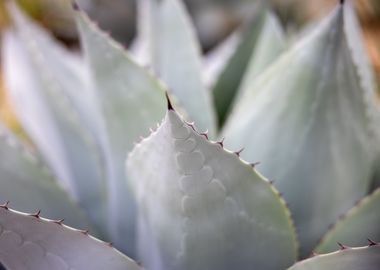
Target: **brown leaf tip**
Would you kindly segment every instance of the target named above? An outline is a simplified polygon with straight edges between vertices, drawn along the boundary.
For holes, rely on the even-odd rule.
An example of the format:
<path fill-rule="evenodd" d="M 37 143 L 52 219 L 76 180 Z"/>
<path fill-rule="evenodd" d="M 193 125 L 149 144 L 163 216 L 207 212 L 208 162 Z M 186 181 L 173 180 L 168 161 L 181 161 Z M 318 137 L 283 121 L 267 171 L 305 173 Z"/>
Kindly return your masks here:
<path fill-rule="evenodd" d="M 81 10 L 80 9 L 78 5 L 75 1 L 72 1 L 72 8 L 77 11 Z"/>
<path fill-rule="evenodd" d="M 167 101 L 167 106 L 168 110 L 170 110 L 174 111 L 174 109 L 171 102 L 167 91 L 165 94 Z"/>

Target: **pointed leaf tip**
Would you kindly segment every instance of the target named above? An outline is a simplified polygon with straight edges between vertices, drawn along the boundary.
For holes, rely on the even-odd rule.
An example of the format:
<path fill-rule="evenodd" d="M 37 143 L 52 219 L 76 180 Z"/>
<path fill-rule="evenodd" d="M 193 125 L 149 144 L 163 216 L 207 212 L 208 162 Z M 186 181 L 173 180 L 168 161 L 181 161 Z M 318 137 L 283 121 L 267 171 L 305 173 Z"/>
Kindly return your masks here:
<path fill-rule="evenodd" d="M 75 2 L 77 1 L 72 1 L 71 5 L 72 3 L 72 8 L 77 11 L 81 10 L 80 9 L 79 5 Z"/>
<path fill-rule="evenodd" d="M 174 109 L 171 102 L 169 97 L 168 92 L 165 92 L 165 94 L 167 101 L 167 106 L 168 110 L 170 110 L 174 111 Z"/>

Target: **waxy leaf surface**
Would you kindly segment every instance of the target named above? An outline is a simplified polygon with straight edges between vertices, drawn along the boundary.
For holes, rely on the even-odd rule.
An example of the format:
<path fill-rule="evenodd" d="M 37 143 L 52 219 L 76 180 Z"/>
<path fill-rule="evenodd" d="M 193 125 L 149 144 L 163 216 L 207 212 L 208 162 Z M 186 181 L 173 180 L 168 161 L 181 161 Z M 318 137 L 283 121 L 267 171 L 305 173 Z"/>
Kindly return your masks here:
<path fill-rule="evenodd" d="M 33 216 L 0 207 L 0 261 L 6 269 L 17 270 L 50 270 L 83 269 L 102 270 L 106 269 L 119 270 L 141 270 L 141 268 L 133 261 L 107 244 L 88 235 L 86 231 L 81 231 L 73 229 L 62 224 L 58 221 L 47 220 L 37 216 Z"/>
<path fill-rule="evenodd" d="M 380 189 L 378 189 L 370 195 L 361 200 L 358 204 L 347 212 L 331 229 L 323 238 L 315 250 L 318 253 L 325 253 L 333 251 L 337 249 L 336 243 L 339 242 L 349 246 L 359 246 L 368 244 L 369 239 L 376 242 L 380 242 L 380 213 L 379 209 L 380 203 Z"/>
<path fill-rule="evenodd" d="M 216 137 L 216 121 L 214 109 L 210 92 L 206 89 L 202 74 L 201 53 L 195 31 L 188 14 L 181 0 L 143 0 L 138 2 L 140 3 L 144 20 L 140 20 L 141 38 L 140 42 L 145 43 L 150 57 L 150 62 L 153 69 L 168 86 L 180 105 L 185 109 L 191 120 L 195 122 L 200 129 L 204 131 L 208 130 L 211 136 Z"/>
<path fill-rule="evenodd" d="M 49 34 L 25 16 L 17 7 L 15 3 L 10 2 L 9 9 L 13 22 L 13 28 L 4 35 L 3 48 L 3 65 L 6 85 L 21 123 L 54 173 L 61 182 L 62 186 L 84 207 L 95 225 L 102 228 L 105 221 L 105 202 L 103 168 L 100 159 L 100 150 L 97 146 L 97 142 L 89 128 L 91 124 L 84 120 L 86 116 L 81 114 L 78 108 L 81 106 L 85 89 L 83 81 L 85 72 L 81 72 L 74 56 L 58 45 Z M 77 101 L 73 102 L 71 97 L 75 95 L 79 96 Z"/>
<path fill-rule="evenodd" d="M 40 209 L 47 217 L 54 219 L 60 219 L 64 218 L 69 225 L 78 227 L 89 226 L 88 221 L 83 212 L 68 194 L 59 184 L 46 167 L 44 168 L 42 163 L 6 129 L 0 125 L 0 173 L 1 177 L 0 182 L 0 205 L 9 200 L 11 206 L 26 212 L 35 212 Z"/>
<path fill-rule="evenodd" d="M 236 106 L 222 134 L 226 139 L 226 145 L 234 149 L 244 147 L 242 157 L 251 162 L 261 161 L 260 171 L 275 182 L 289 204 L 299 232 L 302 256 L 308 255 L 328 228 L 332 224 L 359 199 L 365 195 L 369 187 L 376 148 L 375 115 L 378 109 L 375 104 L 375 95 L 369 67 L 365 64 L 366 54 L 360 49 L 361 41 L 351 3 L 346 3 L 337 7 L 312 31 L 296 44 L 256 79 L 255 83 L 245 92 Z"/>
<path fill-rule="evenodd" d="M 85 15 L 77 11 L 76 16 L 83 47 L 93 81 L 93 97 L 98 109 L 99 129 L 99 136 L 106 159 L 109 199 L 108 209 L 109 217 L 109 224 L 112 240 L 117 247 L 130 256 L 134 256 L 135 230 L 135 204 L 126 184 L 124 164 L 126 156 L 140 136 L 146 135 L 153 126 L 163 117 L 165 110 L 165 101 L 163 88 L 153 76 L 146 70 L 135 63 L 123 49 L 104 33 L 99 30 Z"/>
<path fill-rule="evenodd" d="M 289 214 L 284 202 L 271 184 L 254 170 L 252 166 L 240 160 L 237 154 L 225 150 L 220 144 L 210 142 L 182 120 L 175 111 L 169 110 L 161 126 L 149 137 L 136 146 L 127 159 L 127 170 L 129 182 L 137 201 L 139 210 L 138 223 L 138 246 L 141 259 L 149 270 L 200 269 L 217 270 L 230 269 L 283 269 L 293 263 L 297 256 L 297 243 Z M 267 256 L 269 252 L 277 255 L 268 261 Z"/>
<path fill-rule="evenodd" d="M 347 249 L 328 254 L 315 256 L 315 257 L 299 262 L 287 270 L 319 270 L 323 269 L 334 270 L 375 270 L 379 269 L 380 261 L 380 245 L 375 246 L 358 248 L 351 249 Z"/>

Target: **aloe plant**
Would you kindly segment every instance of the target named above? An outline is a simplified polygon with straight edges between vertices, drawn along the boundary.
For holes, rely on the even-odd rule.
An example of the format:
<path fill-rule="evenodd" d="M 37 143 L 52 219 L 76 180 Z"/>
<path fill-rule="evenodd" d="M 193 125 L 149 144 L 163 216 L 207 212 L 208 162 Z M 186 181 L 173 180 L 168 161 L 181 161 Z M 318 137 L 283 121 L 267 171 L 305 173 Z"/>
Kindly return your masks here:
<path fill-rule="evenodd" d="M 67 50 L 38 25 L 25 16 L 12 1 L 8 6 L 13 25 L 4 33 L 2 57 L 5 81 L 20 121 L 34 145 L 29 146 L 1 126 L 0 147 L 1 164 L 0 199 L 5 203 L 0 206 L 0 268 L 12 269 L 189 269 L 349 269 L 378 269 L 380 264 L 380 214 L 378 210 L 380 191 L 375 184 L 379 152 L 379 114 L 372 71 L 368 63 L 351 1 L 340 2 L 334 10 L 295 41 L 287 38 L 274 14 L 262 2 L 257 5 L 257 11 L 247 23 L 209 55 L 202 56 L 187 11 L 179 0 L 140 0 L 139 35 L 131 51 L 123 48 L 102 31 L 75 5 L 74 13 L 81 39 L 83 54 L 78 55 Z"/>

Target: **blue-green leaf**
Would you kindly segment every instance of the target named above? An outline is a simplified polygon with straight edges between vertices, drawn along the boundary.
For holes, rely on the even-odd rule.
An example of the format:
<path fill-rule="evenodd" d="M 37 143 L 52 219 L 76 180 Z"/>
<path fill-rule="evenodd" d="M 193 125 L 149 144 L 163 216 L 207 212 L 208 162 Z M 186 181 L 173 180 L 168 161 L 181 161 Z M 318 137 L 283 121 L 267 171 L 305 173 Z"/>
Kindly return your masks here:
<path fill-rule="evenodd" d="M 0 261 L 7 269 L 16 270 L 48 270 L 81 269 L 102 270 L 106 269 L 119 270 L 142 270 L 135 262 L 113 248 L 107 243 L 101 241 L 90 236 L 87 231 L 77 230 L 63 225 L 61 221 L 48 220 L 43 218 L 38 214 L 30 215 L 14 211 L 3 205 L 0 209 Z"/>
<path fill-rule="evenodd" d="M 245 148 L 241 156 L 252 162 L 261 160 L 260 171 L 275 181 L 277 186 L 289 204 L 298 228 L 303 256 L 309 254 L 313 247 L 331 224 L 365 194 L 369 188 L 375 154 L 378 150 L 378 138 L 375 130 L 377 107 L 375 103 L 375 93 L 371 78 L 370 68 L 364 62 L 366 55 L 359 47 L 361 43 L 351 3 L 336 7 L 315 29 L 305 36 L 256 79 L 255 83 L 245 92 L 232 113 L 222 134 L 226 137 L 226 145 L 234 149 Z"/>
<path fill-rule="evenodd" d="M 198 127 L 205 132 L 207 129 L 212 137 L 216 137 L 216 121 L 214 109 L 210 93 L 206 88 L 203 79 L 199 44 L 193 26 L 185 8 L 181 0 L 146 0 L 150 2 L 143 1 L 139 1 L 140 5 L 147 5 L 141 8 L 149 9 L 147 19 L 142 22 L 146 26 L 141 26 L 142 32 L 142 41 L 147 43 L 148 52 L 153 69 L 159 76 L 170 88 L 173 95 L 177 98 L 179 105 L 185 109 L 191 120 L 196 122 Z"/>
<path fill-rule="evenodd" d="M 357 205 L 348 211 L 329 231 L 322 239 L 315 250 L 318 253 L 325 253 L 333 251 L 337 249 L 337 242 L 343 243 L 349 246 L 356 246 L 365 245 L 369 239 L 376 242 L 380 242 L 380 213 L 379 209 L 380 203 L 380 189 L 378 189 L 370 195 L 359 201 Z"/>
<path fill-rule="evenodd" d="M 24 15 L 17 7 L 14 2 L 10 2 L 9 9 L 13 22 L 13 28 L 5 33 L 3 41 L 3 64 L 5 81 L 19 119 L 47 163 L 58 178 L 62 185 L 87 212 L 100 231 L 104 227 L 105 219 L 105 185 L 103 175 L 103 166 L 100 159 L 100 150 L 97 146 L 97 141 L 90 129 L 91 123 L 83 120 L 92 118 L 88 115 L 81 114 L 81 109 L 91 114 L 91 110 L 86 111 L 86 91 L 84 81 L 85 72 L 82 72 L 77 59 L 57 44 L 50 35 Z M 78 100 L 73 101 L 72 96 L 77 96 Z"/>
<path fill-rule="evenodd" d="M 139 214 L 138 219 L 138 238 L 139 254 L 147 269 L 153 270 L 164 269 L 169 270 L 180 269 L 184 270 L 197 269 L 219 270 L 230 269 L 283 269 L 293 263 L 297 256 L 297 243 L 289 214 L 284 202 L 271 184 L 234 153 L 224 150 L 220 144 L 208 141 L 204 136 L 195 132 L 193 127 L 183 122 L 176 112 L 169 110 L 162 125 L 149 137 L 136 146 L 127 159 L 127 171 L 129 175 L 129 182 L 138 203 Z M 268 252 L 276 256 L 268 260 Z"/>
<path fill-rule="evenodd" d="M 165 110 L 164 88 L 149 72 L 135 63 L 120 46 L 103 33 L 82 14 L 77 12 L 76 17 L 82 43 L 93 81 L 92 85 L 94 100 L 98 109 L 99 130 L 98 131 L 105 156 L 107 169 L 109 200 L 108 210 L 109 214 L 109 227 L 112 239 L 116 246 L 129 255 L 134 257 L 135 231 L 135 204 L 126 184 L 124 164 L 126 156 L 140 136 L 147 135 L 150 127 L 154 126 L 163 117 Z"/>

